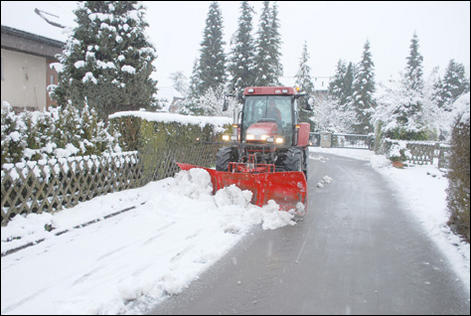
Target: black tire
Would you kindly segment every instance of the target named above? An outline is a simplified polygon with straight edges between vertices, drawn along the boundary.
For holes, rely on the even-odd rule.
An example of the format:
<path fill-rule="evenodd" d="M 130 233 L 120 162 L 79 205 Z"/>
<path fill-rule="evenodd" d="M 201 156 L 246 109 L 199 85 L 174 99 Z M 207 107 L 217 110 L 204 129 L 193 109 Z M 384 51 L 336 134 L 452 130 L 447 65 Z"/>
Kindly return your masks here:
<path fill-rule="evenodd" d="M 228 163 L 231 162 L 237 162 L 235 151 L 232 147 L 223 147 L 218 150 L 218 151 L 216 155 L 216 170 L 219 171 L 228 171 Z"/>
<path fill-rule="evenodd" d="M 285 155 L 283 162 L 283 168 L 287 171 L 304 171 L 304 154 L 301 148 L 292 147 L 290 148 L 289 148 Z"/>

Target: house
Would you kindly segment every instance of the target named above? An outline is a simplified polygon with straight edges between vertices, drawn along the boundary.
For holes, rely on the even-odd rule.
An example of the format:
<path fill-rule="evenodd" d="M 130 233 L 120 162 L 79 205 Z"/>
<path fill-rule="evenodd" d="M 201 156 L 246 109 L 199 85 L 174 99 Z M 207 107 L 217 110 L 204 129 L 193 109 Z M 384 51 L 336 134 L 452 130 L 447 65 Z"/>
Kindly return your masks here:
<path fill-rule="evenodd" d="M 171 87 L 159 87 L 158 90 L 158 99 L 162 106 L 162 110 L 166 112 L 176 113 L 180 109 L 182 105 L 182 101 L 185 99 L 180 92 L 178 92 L 175 88 Z"/>
<path fill-rule="evenodd" d="M 332 78 L 327 76 L 323 77 L 319 76 L 318 77 L 314 77 L 314 98 L 317 99 L 325 99 L 328 95 L 328 91 L 329 83 L 331 79 Z"/>
<path fill-rule="evenodd" d="M 15 111 L 28 110 L 45 110 L 54 103 L 49 97 L 47 90 L 47 86 L 51 84 L 57 84 L 57 74 L 55 70 L 51 69 L 50 64 L 58 61 L 55 57 L 56 54 L 61 53 L 65 43 L 3 25 L 1 27 L 1 102 L 7 101 Z"/>

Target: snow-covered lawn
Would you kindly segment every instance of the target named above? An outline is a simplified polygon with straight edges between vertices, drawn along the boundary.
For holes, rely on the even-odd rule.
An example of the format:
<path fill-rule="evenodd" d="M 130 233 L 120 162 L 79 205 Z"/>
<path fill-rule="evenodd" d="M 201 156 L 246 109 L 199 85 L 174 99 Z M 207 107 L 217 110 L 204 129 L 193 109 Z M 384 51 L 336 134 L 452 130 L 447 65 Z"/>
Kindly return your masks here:
<path fill-rule="evenodd" d="M 435 243 L 449 261 L 455 272 L 465 285 L 469 295 L 470 281 L 470 245 L 462 240 L 450 230 L 447 224 L 449 213 L 447 209 L 446 192 L 448 185 L 448 180 L 443 172 L 431 165 L 411 166 L 401 169 L 392 167 L 391 162 L 382 155 L 375 155 L 373 151 L 353 149 L 309 147 L 311 159 L 324 160 L 328 159 L 323 153 L 331 154 L 368 161 L 374 169 L 384 176 L 391 185 L 400 199 L 400 203 L 413 214 L 428 235 Z"/>
<path fill-rule="evenodd" d="M 269 203 L 262 208 L 249 204 L 252 193 L 233 186 L 220 190 L 213 196 L 209 174 L 200 168 L 180 172 L 174 177 L 151 183 L 141 188 L 105 195 L 53 215 L 49 214 L 31 214 L 26 217 L 16 216 L 7 226 L 1 228 L 1 249 L 2 253 L 26 243 L 44 238 L 41 243 L 7 255 L 1 258 L 1 314 L 97 314 L 138 313 L 145 311 L 146 303 L 155 303 L 169 295 L 181 292 L 194 279 L 222 256 L 256 225 L 262 225 L 262 229 L 274 229 L 287 225 L 294 225 L 293 215 L 287 212 L 279 212 L 276 203 Z M 138 206 L 120 214 L 81 228 L 73 227 L 133 206 Z M 56 228 L 50 232 L 44 230 L 46 223 Z M 60 236 L 55 233 L 70 230 Z"/>

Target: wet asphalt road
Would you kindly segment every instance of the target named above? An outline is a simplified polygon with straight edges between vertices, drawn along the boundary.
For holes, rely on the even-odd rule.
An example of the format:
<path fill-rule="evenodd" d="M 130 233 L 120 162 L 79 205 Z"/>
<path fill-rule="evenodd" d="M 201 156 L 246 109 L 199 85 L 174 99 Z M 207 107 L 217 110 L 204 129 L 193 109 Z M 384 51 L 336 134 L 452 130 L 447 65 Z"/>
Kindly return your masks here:
<path fill-rule="evenodd" d="M 258 229 L 246 237 L 223 258 L 203 274 L 181 294 L 171 297 L 153 309 L 151 314 L 466 314 L 470 312 L 469 294 L 450 267 L 446 259 L 422 229 L 419 223 L 400 206 L 383 178 L 371 168 L 367 162 L 324 154 L 320 154 L 330 160 L 325 162 L 309 159 L 309 204 L 307 214 L 302 222 L 272 231 Z M 334 180 L 322 188 L 317 188 L 316 183 L 326 174 Z"/>

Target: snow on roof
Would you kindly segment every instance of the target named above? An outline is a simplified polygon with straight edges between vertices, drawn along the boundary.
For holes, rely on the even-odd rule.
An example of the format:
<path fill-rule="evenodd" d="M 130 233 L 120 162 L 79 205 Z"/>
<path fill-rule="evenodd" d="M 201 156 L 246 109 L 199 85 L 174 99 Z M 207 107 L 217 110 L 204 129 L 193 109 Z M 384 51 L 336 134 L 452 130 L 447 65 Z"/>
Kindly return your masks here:
<path fill-rule="evenodd" d="M 180 123 L 185 125 L 189 124 L 196 125 L 203 127 L 206 125 L 212 125 L 216 132 L 222 131 L 224 125 L 232 123 L 232 119 L 228 117 L 204 116 L 196 116 L 184 115 L 172 113 L 153 112 L 141 111 L 123 111 L 121 112 L 117 112 L 109 116 L 109 119 L 117 118 L 121 117 L 130 116 L 138 117 L 145 120 L 149 121 L 169 123 L 174 122 Z"/>
<path fill-rule="evenodd" d="M 29 2 L 23 1 L 2 1 L 2 10 L 1 25 L 10 27 L 58 41 L 65 42 L 72 27 L 76 27 L 75 18 L 73 11 L 76 7 L 76 1 L 64 2 L 59 2 L 55 1 L 51 2 L 39 1 L 33 5 Z M 47 19 L 67 27 L 64 29 L 49 24 L 34 11 L 35 7 L 44 13 L 42 13 Z M 19 15 L 22 19 L 17 19 Z"/>

